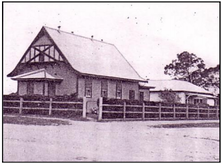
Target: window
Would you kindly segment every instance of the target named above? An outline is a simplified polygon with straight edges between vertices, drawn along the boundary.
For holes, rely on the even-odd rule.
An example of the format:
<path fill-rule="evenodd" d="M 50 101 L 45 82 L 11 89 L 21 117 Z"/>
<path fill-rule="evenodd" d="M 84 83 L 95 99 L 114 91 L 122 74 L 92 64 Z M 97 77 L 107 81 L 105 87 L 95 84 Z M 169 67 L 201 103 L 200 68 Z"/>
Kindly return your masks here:
<path fill-rule="evenodd" d="M 101 97 L 108 97 L 108 84 L 107 80 L 102 80 L 101 83 Z"/>
<path fill-rule="evenodd" d="M 194 99 L 194 104 L 198 105 L 196 104 L 202 104 L 203 102 L 203 100 L 201 99 Z"/>
<path fill-rule="evenodd" d="M 48 82 L 48 95 L 53 97 L 54 96 L 56 95 L 56 84 L 53 82 Z"/>
<path fill-rule="evenodd" d="M 119 81 L 117 81 L 116 84 L 116 98 L 118 99 L 122 99 L 122 83 Z"/>
<path fill-rule="evenodd" d="M 129 100 L 135 100 L 135 91 L 133 90 L 129 90 Z"/>
<path fill-rule="evenodd" d="M 85 96 L 88 97 L 92 97 L 92 79 L 88 78 L 85 78 Z"/>
<path fill-rule="evenodd" d="M 144 92 L 140 92 L 140 101 L 144 101 Z"/>
<path fill-rule="evenodd" d="M 27 94 L 30 95 L 34 94 L 34 83 L 32 82 L 27 82 Z"/>

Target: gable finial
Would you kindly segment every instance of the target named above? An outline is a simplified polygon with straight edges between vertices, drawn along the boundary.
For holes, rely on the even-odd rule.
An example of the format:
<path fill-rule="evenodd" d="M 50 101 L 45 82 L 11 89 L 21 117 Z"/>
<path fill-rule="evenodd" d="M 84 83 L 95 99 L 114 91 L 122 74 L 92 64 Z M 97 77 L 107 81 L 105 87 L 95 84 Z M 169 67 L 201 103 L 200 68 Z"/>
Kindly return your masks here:
<path fill-rule="evenodd" d="M 60 32 L 60 30 L 61 26 L 58 26 L 58 32 Z"/>

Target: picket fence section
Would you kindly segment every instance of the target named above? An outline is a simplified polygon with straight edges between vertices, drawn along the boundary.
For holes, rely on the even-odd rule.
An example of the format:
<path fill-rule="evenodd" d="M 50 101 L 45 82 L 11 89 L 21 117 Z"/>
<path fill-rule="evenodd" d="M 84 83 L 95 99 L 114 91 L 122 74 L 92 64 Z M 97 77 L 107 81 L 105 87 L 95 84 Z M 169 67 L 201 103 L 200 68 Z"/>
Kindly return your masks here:
<path fill-rule="evenodd" d="M 122 104 L 113 104 L 103 103 L 103 98 L 99 98 L 99 105 L 98 120 L 138 120 L 136 119 L 143 120 L 150 120 L 155 119 L 159 120 L 174 119 L 174 120 L 179 119 L 219 119 L 220 112 L 219 111 L 219 107 L 217 106 L 199 107 L 198 105 L 197 107 L 188 105 L 184 106 L 177 106 L 174 104 L 170 106 L 164 106 L 160 103 L 157 105 L 145 105 L 144 101 L 141 105 L 130 105 L 125 102 Z"/>

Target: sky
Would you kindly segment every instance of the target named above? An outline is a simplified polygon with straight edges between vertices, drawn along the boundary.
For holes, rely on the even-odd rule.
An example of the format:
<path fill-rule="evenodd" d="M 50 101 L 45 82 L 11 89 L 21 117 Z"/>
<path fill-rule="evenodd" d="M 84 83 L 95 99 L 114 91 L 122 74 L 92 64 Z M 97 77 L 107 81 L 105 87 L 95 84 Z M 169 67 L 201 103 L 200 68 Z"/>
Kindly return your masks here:
<path fill-rule="evenodd" d="M 148 79 L 170 79 L 171 77 L 164 74 L 164 67 L 177 57 L 176 55 L 184 51 L 192 53 L 203 59 L 207 67 L 215 67 L 219 62 L 219 3 L 4 3 L 3 18 L 3 65 L 4 69 L 3 74 L 4 85 L 3 92 L 5 95 L 17 91 L 17 82 L 10 79 L 7 76 L 15 67 L 37 34 L 40 30 L 42 26 L 46 26 L 54 28 L 61 26 L 61 30 L 69 32 L 74 31 L 75 34 L 87 37 L 93 35 L 96 40 L 102 39 L 106 42 L 114 44 L 135 69 L 139 73 L 141 77 Z"/>

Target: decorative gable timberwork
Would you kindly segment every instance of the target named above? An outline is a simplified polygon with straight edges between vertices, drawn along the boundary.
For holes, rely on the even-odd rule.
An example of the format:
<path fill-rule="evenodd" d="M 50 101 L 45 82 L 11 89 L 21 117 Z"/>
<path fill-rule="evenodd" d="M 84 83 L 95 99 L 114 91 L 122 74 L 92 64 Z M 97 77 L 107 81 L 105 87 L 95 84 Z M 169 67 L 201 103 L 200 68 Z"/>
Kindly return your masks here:
<path fill-rule="evenodd" d="M 51 42 L 46 36 L 43 36 L 33 44 L 23 57 L 23 60 L 22 58 L 21 63 L 28 63 L 45 62 L 62 61 L 64 61 L 63 57 L 61 55 L 55 47 Z"/>

